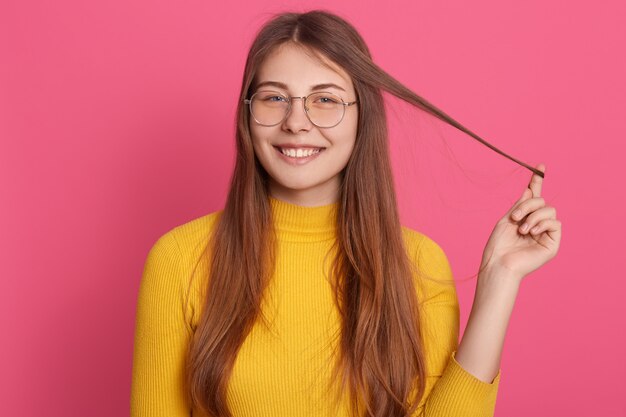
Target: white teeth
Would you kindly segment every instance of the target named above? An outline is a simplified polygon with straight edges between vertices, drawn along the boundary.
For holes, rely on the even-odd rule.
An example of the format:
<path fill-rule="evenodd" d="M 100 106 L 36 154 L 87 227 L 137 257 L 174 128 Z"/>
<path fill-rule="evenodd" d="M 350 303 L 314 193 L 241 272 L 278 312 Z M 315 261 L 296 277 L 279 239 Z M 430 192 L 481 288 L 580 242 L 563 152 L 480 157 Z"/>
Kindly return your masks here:
<path fill-rule="evenodd" d="M 292 148 L 280 148 L 281 152 L 285 155 L 290 157 L 299 158 L 307 157 L 319 152 L 321 150 L 319 149 L 304 149 L 300 148 L 296 150 Z"/>

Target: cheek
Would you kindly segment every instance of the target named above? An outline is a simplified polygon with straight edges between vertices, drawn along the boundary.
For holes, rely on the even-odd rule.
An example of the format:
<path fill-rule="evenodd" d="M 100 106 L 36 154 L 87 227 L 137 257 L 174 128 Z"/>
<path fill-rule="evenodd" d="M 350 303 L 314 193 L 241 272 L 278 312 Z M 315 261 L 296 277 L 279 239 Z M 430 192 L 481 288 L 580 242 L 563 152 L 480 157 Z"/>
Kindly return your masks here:
<path fill-rule="evenodd" d="M 259 132 L 258 129 L 251 128 L 250 132 L 251 140 L 254 150 L 257 155 L 261 152 L 263 148 L 262 145 L 265 140 L 266 140 L 264 136 L 263 137 L 263 132 Z"/>
<path fill-rule="evenodd" d="M 276 136 L 276 132 L 273 128 L 260 126 L 256 125 L 250 126 L 250 134 L 252 142 L 260 147 L 262 144 L 271 142 L 271 138 Z"/>
<path fill-rule="evenodd" d="M 346 125 L 344 130 L 337 136 L 336 142 L 341 151 L 347 155 L 343 155 L 348 158 L 353 151 L 356 140 L 356 126 L 350 126 Z"/>
<path fill-rule="evenodd" d="M 355 117 L 351 117 L 344 120 L 346 123 L 344 127 L 346 129 L 342 132 L 342 136 L 345 141 L 345 148 L 348 149 L 351 154 L 356 141 L 357 132 L 358 128 L 358 119 Z"/>
<path fill-rule="evenodd" d="M 259 132 L 252 129 L 250 131 L 251 138 L 251 142 L 253 149 L 254 154 L 256 158 L 260 163 L 266 171 L 271 171 L 273 158 L 272 152 L 274 152 L 274 148 L 269 145 L 269 137 L 267 133 L 263 131 Z"/>

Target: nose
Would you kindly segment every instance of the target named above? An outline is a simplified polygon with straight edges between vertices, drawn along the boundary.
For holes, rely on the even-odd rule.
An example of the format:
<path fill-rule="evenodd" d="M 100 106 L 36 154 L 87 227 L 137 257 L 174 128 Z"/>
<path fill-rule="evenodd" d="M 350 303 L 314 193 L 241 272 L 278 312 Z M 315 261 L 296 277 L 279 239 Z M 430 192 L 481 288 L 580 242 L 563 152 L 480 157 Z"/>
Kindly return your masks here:
<path fill-rule="evenodd" d="M 306 113 L 304 104 L 306 97 L 291 97 L 291 105 L 287 115 L 282 125 L 289 131 L 296 132 L 305 128 L 309 129 L 312 124 L 309 119 Z M 295 99 L 300 99 L 300 102 L 296 102 Z"/>

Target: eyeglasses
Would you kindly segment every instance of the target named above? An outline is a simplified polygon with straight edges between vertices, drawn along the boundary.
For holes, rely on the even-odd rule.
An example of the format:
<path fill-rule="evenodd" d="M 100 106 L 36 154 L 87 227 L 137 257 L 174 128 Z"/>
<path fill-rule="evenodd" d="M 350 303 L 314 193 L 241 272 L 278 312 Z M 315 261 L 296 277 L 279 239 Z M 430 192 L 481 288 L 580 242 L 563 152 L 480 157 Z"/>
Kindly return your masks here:
<path fill-rule="evenodd" d="M 267 90 L 254 92 L 250 99 L 244 99 L 244 102 L 249 105 L 250 112 L 255 121 L 262 126 L 274 126 L 284 121 L 289 113 L 293 99 L 302 99 L 305 112 L 309 120 L 316 126 L 322 128 L 329 128 L 338 125 L 342 120 L 345 114 L 346 107 L 354 104 L 359 101 L 345 102 L 338 95 L 328 92 L 316 92 L 304 97 L 287 97 L 279 92 Z"/>

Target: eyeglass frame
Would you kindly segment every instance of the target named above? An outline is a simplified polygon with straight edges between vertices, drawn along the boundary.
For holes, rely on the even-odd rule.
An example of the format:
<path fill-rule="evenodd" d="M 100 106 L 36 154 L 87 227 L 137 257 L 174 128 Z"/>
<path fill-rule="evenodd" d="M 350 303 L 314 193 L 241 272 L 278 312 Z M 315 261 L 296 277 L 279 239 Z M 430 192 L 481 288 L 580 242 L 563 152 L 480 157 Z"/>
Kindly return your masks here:
<path fill-rule="evenodd" d="M 317 127 L 322 128 L 331 128 L 337 126 L 343 119 L 345 115 L 345 111 L 347 107 L 359 102 L 359 99 L 349 102 L 345 102 L 342 97 L 335 93 L 327 91 L 319 91 L 313 92 L 306 96 L 287 96 L 275 90 L 258 90 L 248 99 L 243 99 L 244 103 L 248 105 L 249 111 L 253 118 L 259 125 L 267 127 L 275 126 L 285 121 L 289 115 L 292 105 L 292 99 L 302 99 L 303 108 L 308 120 Z M 315 94 L 320 94 L 323 93 L 332 94 L 341 100 L 340 104 L 344 106 L 341 118 L 337 123 L 331 126 L 321 126 L 315 123 L 311 118 L 305 105 L 307 98 Z M 287 99 L 288 106 L 282 119 L 277 123 L 270 125 L 263 124 L 258 121 L 251 110 L 251 106 L 254 96 L 261 92 L 275 92 Z"/>

